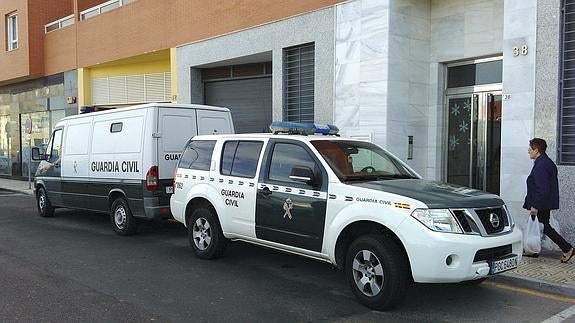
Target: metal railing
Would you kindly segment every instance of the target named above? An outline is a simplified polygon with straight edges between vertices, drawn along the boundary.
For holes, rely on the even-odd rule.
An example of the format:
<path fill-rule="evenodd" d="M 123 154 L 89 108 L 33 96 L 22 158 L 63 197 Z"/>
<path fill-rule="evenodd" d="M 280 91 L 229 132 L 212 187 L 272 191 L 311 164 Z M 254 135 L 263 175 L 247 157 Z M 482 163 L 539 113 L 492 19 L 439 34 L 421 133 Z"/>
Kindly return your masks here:
<path fill-rule="evenodd" d="M 74 24 L 75 20 L 74 18 L 74 14 L 68 16 L 55 21 L 47 24 L 45 26 L 45 33 L 46 33 L 68 26 Z"/>
<path fill-rule="evenodd" d="M 92 7 L 81 12 L 80 13 L 80 20 L 86 20 L 90 18 L 94 17 L 100 14 L 116 9 L 120 7 L 136 1 L 137 0 L 111 0 L 94 7 Z"/>

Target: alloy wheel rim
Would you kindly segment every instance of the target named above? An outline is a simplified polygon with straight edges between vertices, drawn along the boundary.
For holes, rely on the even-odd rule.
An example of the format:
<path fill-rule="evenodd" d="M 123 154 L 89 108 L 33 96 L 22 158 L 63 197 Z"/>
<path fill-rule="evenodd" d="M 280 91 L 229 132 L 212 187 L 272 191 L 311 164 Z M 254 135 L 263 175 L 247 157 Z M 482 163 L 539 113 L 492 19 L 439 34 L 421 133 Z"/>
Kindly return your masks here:
<path fill-rule="evenodd" d="M 378 295 L 383 288 L 384 282 L 384 274 L 383 265 L 375 254 L 368 250 L 360 250 L 354 257 L 352 266 L 354 281 L 358 289 L 365 295 L 371 297 Z"/>
<path fill-rule="evenodd" d="M 204 251 L 210 246 L 211 240 L 211 227 L 208 221 L 204 218 L 198 218 L 195 222 L 192 229 L 192 235 L 195 246 L 200 250 Z"/>
<path fill-rule="evenodd" d="M 45 210 L 46 204 L 46 197 L 44 193 L 42 191 L 39 196 L 39 200 L 38 201 L 40 209 L 43 212 Z"/>
<path fill-rule="evenodd" d="M 120 229 L 123 229 L 125 225 L 126 219 L 127 218 L 125 209 L 121 206 L 117 208 L 116 209 L 114 215 L 115 222 L 116 226 Z"/>

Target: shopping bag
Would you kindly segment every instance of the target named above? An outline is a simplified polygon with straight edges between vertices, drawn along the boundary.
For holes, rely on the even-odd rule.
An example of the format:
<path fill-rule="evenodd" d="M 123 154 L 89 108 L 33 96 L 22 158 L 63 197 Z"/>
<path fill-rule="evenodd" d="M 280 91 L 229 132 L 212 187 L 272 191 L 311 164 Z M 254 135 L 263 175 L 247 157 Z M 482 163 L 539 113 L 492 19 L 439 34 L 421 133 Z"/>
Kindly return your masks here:
<path fill-rule="evenodd" d="M 523 243 L 523 249 L 525 254 L 528 255 L 538 254 L 541 250 L 541 234 L 540 229 L 539 222 L 537 218 L 533 219 L 529 216 L 525 231 L 524 230 Z"/>

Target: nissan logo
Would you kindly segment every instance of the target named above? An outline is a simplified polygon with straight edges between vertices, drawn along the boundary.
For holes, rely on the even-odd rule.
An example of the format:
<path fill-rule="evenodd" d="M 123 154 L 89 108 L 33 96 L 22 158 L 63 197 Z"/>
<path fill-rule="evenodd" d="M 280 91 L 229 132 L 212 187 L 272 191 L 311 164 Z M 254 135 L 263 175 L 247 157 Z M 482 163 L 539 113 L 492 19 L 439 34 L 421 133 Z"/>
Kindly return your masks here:
<path fill-rule="evenodd" d="M 498 215 L 494 213 L 490 213 L 489 218 L 489 220 L 493 228 L 497 228 L 499 226 L 500 222 L 500 220 Z"/>

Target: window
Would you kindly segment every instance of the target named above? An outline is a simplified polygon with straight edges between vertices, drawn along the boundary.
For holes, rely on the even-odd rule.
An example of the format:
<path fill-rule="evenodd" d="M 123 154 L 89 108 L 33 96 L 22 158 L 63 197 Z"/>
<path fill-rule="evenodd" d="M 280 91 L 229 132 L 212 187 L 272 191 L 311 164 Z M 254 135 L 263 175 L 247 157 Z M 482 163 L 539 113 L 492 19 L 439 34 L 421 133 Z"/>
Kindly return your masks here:
<path fill-rule="evenodd" d="M 210 170 L 211 160 L 212 155 L 215 144 L 215 141 L 199 140 L 191 141 L 186 147 L 180 159 L 178 167 L 181 168 L 186 168 L 198 170 L 203 170 L 207 171 Z"/>
<path fill-rule="evenodd" d="M 568 1 L 562 0 L 561 40 L 559 82 L 558 141 L 558 163 L 565 164 L 575 165 L 575 5 Z"/>
<path fill-rule="evenodd" d="M 224 148 L 222 154 L 222 159 L 220 172 L 224 175 L 229 175 L 234 176 L 251 178 L 255 177 L 260 153 L 263 143 L 254 141 L 229 141 L 224 144 Z"/>
<path fill-rule="evenodd" d="M 498 83 L 502 83 L 502 60 L 499 59 L 495 60 L 462 65 L 449 66 L 447 70 L 447 87 L 450 88 L 464 87 L 478 85 Z"/>
<path fill-rule="evenodd" d="M 396 158 L 379 147 L 369 142 L 336 140 L 332 141 L 328 140 L 315 140 L 311 142 L 331 168 L 342 181 L 362 180 L 379 180 L 404 178 L 418 178 L 418 176 L 407 168 Z"/>
<path fill-rule="evenodd" d="M 7 50 L 9 51 L 14 50 L 18 48 L 18 24 L 17 13 L 14 12 L 6 16 L 6 20 L 7 40 Z"/>
<path fill-rule="evenodd" d="M 124 125 L 120 122 L 118 123 L 112 123 L 110 127 L 110 132 L 113 133 L 121 132 L 122 130 L 122 125 Z"/>
<path fill-rule="evenodd" d="M 309 122 L 314 122 L 314 88 L 315 48 L 314 43 L 283 49 L 283 121 Z"/>
<path fill-rule="evenodd" d="M 301 185 L 301 182 L 295 181 L 289 178 L 292 168 L 296 166 L 303 167 L 307 167 L 316 173 L 317 169 L 316 162 L 304 148 L 298 145 L 292 144 L 278 143 L 274 146 L 271 160 L 269 174 L 269 179 L 272 180 L 284 182 L 288 182 L 292 185 Z"/>
<path fill-rule="evenodd" d="M 56 129 L 53 133 L 51 138 L 48 144 L 46 160 L 53 163 L 59 160 L 62 146 L 61 144 L 62 142 L 62 129 Z"/>

